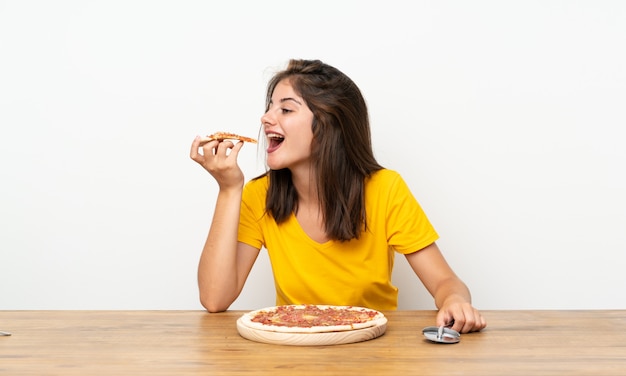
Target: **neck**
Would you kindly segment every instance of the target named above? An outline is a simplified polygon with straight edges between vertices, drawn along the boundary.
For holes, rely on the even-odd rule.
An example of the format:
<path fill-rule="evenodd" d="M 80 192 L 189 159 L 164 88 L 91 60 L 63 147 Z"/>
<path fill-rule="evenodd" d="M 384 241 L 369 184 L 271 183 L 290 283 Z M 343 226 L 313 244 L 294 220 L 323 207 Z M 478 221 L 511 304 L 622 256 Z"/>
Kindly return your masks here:
<path fill-rule="evenodd" d="M 298 195 L 299 206 L 309 206 L 313 205 L 318 206 L 319 201 L 316 182 L 315 183 L 315 178 L 311 168 L 305 168 L 307 169 L 292 170 L 292 181 Z"/>

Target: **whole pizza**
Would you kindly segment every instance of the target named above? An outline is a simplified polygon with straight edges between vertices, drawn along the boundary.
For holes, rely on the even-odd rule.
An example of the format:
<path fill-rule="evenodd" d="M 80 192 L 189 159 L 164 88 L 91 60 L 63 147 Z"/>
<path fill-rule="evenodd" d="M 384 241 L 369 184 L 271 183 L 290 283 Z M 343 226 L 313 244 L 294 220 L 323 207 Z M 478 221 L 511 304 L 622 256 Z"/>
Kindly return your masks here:
<path fill-rule="evenodd" d="M 313 305 L 307 304 L 303 305 L 289 305 L 270 307 L 249 312 L 243 315 L 239 320 L 242 325 L 251 329 L 284 333 L 317 333 L 349 331 L 385 325 L 387 321 L 386 317 L 379 311 L 362 307 L 348 306 Z"/>

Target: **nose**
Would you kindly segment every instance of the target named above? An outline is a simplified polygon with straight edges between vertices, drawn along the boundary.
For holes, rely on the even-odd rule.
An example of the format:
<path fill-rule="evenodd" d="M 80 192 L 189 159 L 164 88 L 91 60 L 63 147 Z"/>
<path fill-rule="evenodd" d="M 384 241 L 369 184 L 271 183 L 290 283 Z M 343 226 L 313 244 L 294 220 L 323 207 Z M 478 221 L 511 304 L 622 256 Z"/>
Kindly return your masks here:
<path fill-rule="evenodd" d="M 261 119 L 261 123 L 264 127 L 269 126 L 274 124 L 274 119 L 271 115 L 269 110 L 262 115 Z"/>

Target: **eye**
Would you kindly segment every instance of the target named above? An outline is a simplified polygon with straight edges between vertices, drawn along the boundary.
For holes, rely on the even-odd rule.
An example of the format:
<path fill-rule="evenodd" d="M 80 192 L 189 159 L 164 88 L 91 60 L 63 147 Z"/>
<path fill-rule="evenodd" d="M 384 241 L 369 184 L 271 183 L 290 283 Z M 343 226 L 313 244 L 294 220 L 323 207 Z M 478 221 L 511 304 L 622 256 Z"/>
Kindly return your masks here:
<path fill-rule="evenodd" d="M 284 114 L 287 114 L 293 112 L 292 110 L 285 108 L 281 108 L 281 112 Z"/>

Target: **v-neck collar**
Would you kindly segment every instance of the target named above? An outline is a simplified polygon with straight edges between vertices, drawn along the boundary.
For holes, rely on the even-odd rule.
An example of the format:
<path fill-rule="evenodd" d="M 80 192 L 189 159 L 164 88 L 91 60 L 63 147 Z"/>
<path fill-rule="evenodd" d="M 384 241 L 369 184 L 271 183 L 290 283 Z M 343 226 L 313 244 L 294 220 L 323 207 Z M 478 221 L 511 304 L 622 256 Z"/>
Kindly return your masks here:
<path fill-rule="evenodd" d="M 293 227 L 297 229 L 297 231 L 301 234 L 303 239 L 304 239 L 312 246 L 319 249 L 324 249 L 330 247 L 334 244 L 334 240 L 331 239 L 323 243 L 320 243 L 311 238 L 302 227 L 296 217 L 294 213 L 292 213 L 289 220 L 293 222 Z"/>

